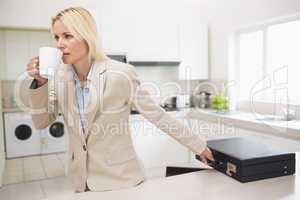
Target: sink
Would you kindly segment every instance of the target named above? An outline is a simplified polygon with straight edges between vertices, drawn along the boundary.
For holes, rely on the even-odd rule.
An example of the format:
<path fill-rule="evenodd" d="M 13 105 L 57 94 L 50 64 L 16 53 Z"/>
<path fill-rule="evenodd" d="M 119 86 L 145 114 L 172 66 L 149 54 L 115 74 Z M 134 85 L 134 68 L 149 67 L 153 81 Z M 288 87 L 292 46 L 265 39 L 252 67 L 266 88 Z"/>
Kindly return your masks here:
<path fill-rule="evenodd" d="M 261 116 L 263 117 L 256 118 L 256 120 L 261 121 L 267 121 L 271 122 L 274 121 L 272 122 L 279 121 L 283 121 L 281 122 L 286 121 L 293 121 L 293 119 L 286 119 L 281 116 Z"/>

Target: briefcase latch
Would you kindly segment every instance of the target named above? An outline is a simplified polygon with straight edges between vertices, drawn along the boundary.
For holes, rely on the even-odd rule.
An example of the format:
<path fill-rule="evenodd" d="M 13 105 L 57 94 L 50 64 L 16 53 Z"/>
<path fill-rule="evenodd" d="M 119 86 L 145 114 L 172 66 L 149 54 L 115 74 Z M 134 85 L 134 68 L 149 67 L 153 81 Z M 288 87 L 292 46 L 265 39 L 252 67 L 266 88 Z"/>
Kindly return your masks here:
<path fill-rule="evenodd" d="M 232 173 L 236 173 L 237 168 L 235 164 L 228 162 L 227 163 L 227 167 L 226 174 L 230 176 L 232 176 Z"/>

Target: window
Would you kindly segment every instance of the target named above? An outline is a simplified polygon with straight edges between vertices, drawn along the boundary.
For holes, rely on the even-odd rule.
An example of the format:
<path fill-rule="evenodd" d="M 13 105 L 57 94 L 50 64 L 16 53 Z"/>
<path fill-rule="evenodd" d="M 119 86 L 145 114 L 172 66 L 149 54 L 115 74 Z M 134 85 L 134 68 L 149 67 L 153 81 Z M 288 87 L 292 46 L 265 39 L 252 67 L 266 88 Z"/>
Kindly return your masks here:
<path fill-rule="evenodd" d="M 239 100 L 243 100 L 266 101 L 276 103 L 291 103 L 300 104 L 300 90 L 298 89 L 300 82 L 300 18 L 283 22 L 273 23 L 255 28 L 248 31 L 242 31 L 237 34 L 236 42 L 237 70 L 237 76 L 236 78 L 239 84 L 238 97 Z"/>

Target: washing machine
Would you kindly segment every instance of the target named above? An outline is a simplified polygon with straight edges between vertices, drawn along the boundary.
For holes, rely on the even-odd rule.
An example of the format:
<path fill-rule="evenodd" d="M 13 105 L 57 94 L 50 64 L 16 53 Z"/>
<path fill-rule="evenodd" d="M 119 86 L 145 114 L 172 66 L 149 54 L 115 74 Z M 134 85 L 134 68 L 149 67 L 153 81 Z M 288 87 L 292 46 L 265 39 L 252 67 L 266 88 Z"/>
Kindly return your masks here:
<path fill-rule="evenodd" d="M 50 124 L 47 128 L 41 130 L 41 154 L 45 154 L 56 153 L 65 152 L 66 150 L 67 133 L 65 127 L 63 118 L 61 114 L 59 114 L 56 120 Z"/>
<path fill-rule="evenodd" d="M 41 138 L 40 131 L 34 128 L 32 120 L 30 114 L 23 112 L 17 112 L 13 113 L 4 113 L 5 136 L 6 148 L 6 157 L 11 158 L 22 157 L 32 155 L 37 155 L 41 153 L 41 149 L 40 140 Z"/>

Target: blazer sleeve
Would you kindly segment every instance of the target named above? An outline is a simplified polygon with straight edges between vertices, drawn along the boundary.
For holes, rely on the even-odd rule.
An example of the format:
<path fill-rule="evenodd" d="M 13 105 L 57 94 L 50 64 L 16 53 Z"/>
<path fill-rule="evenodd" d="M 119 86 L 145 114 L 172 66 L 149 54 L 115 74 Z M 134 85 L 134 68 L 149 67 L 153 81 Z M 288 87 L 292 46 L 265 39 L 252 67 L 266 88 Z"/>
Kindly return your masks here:
<path fill-rule="evenodd" d="M 51 100 L 51 96 L 49 95 L 48 88 L 49 85 L 47 81 L 47 83 L 39 87 L 37 85 L 37 81 L 35 80 L 34 79 L 30 86 L 29 91 L 29 103 L 31 110 L 31 114 L 33 122 L 34 125 L 36 129 L 41 129 L 45 128 L 51 124 L 57 117 L 58 114 L 57 103 L 56 101 L 49 101 L 49 97 Z"/>
<path fill-rule="evenodd" d="M 130 77 L 133 90 L 131 94 L 131 101 L 133 105 L 139 112 L 143 116 L 158 128 L 167 134 L 180 143 L 185 146 L 196 154 L 199 154 L 204 151 L 207 145 L 206 143 L 206 139 L 202 136 L 193 132 L 189 127 L 179 120 L 173 117 L 162 108 L 153 100 L 148 91 L 140 87 L 140 82 L 133 66 L 130 66 Z"/>

